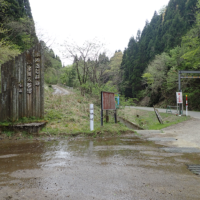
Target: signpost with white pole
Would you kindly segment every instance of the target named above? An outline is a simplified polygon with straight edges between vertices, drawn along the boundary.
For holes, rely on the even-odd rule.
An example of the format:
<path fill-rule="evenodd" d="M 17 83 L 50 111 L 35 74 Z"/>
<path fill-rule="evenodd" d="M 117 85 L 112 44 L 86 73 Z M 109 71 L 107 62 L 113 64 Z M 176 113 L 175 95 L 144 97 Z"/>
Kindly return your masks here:
<path fill-rule="evenodd" d="M 94 105 L 92 104 L 90 104 L 90 131 L 93 131 L 94 129 Z"/>
<path fill-rule="evenodd" d="M 181 106 L 182 108 L 181 104 L 183 104 L 182 92 L 176 92 L 177 105 L 178 103 L 179 105 L 179 110 L 180 108 L 179 113 L 179 115 L 180 117 L 182 113 L 183 114 L 181 110 L 182 109 Z"/>

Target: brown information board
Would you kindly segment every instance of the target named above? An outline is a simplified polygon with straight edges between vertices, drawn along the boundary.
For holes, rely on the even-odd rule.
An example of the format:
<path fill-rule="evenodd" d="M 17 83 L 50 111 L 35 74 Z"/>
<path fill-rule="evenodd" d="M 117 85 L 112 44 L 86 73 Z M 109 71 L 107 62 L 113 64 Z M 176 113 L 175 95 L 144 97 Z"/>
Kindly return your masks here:
<path fill-rule="evenodd" d="M 102 92 L 102 110 L 114 110 L 116 109 L 115 104 L 115 95 L 114 93 L 106 92 Z"/>
<path fill-rule="evenodd" d="M 116 108 L 115 97 L 115 93 L 107 92 L 101 92 L 101 126 L 103 126 L 103 112 L 105 109 L 107 113 L 109 109 L 110 110 L 114 110 L 114 113 L 115 123 L 117 123 L 117 113 Z"/>

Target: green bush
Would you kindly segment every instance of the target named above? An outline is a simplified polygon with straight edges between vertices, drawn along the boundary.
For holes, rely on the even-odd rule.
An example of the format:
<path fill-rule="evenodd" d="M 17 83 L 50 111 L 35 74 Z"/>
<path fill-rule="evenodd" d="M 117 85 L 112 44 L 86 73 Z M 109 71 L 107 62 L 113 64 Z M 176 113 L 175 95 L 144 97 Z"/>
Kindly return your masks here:
<path fill-rule="evenodd" d="M 45 117 L 45 118 L 49 120 L 56 119 L 62 119 L 63 116 L 62 113 L 56 110 L 52 110 L 48 111 Z"/>

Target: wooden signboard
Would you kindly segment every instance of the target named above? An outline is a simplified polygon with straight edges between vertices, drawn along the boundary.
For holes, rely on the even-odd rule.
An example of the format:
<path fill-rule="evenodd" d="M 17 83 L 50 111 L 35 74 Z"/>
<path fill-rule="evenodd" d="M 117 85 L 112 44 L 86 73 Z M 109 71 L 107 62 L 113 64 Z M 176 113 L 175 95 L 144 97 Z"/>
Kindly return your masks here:
<path fill-rule="evenodd" d="M 115 119 L 115 123 L 117 123 L 116 105 L 115 102 L 115 94 L 110 92 L 101 92 L 101 124 L 103 127 L 103 111 L 106 110 L 106 111 L 111 110 L 115 110 L 114 115 Z"/>
<path fill-rule="evenodd" d="M 102 109 L 105 110 L 113 110 L 117 109 L 115 107 L 115 95 L 114 93 L 106 92 L 102 92 Z"/>

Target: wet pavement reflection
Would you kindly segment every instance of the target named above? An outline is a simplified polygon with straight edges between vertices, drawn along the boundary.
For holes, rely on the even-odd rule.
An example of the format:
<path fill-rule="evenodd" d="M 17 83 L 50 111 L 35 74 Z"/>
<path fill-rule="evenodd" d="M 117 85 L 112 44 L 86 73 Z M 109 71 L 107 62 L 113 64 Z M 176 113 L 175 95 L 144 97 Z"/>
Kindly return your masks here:
<path fill-rule="evenodd" d="M 41 139 L 36 140 L 6 141 L 0 141 L 0 199 L 90 199 L 188 199 L 199 199 L 200 195 L 200 177 L 194 174 L 187 169 L 186 164 L 200 164 L 200 157 L 199 153 L 188 153 L 167 152 L 162 149 L 164 146 L 156 144 L 153 141 L 143 140 L 134 136 L 126 136 L 114 138 L 79 138 L 54 141 L 49 141 Z"/>

